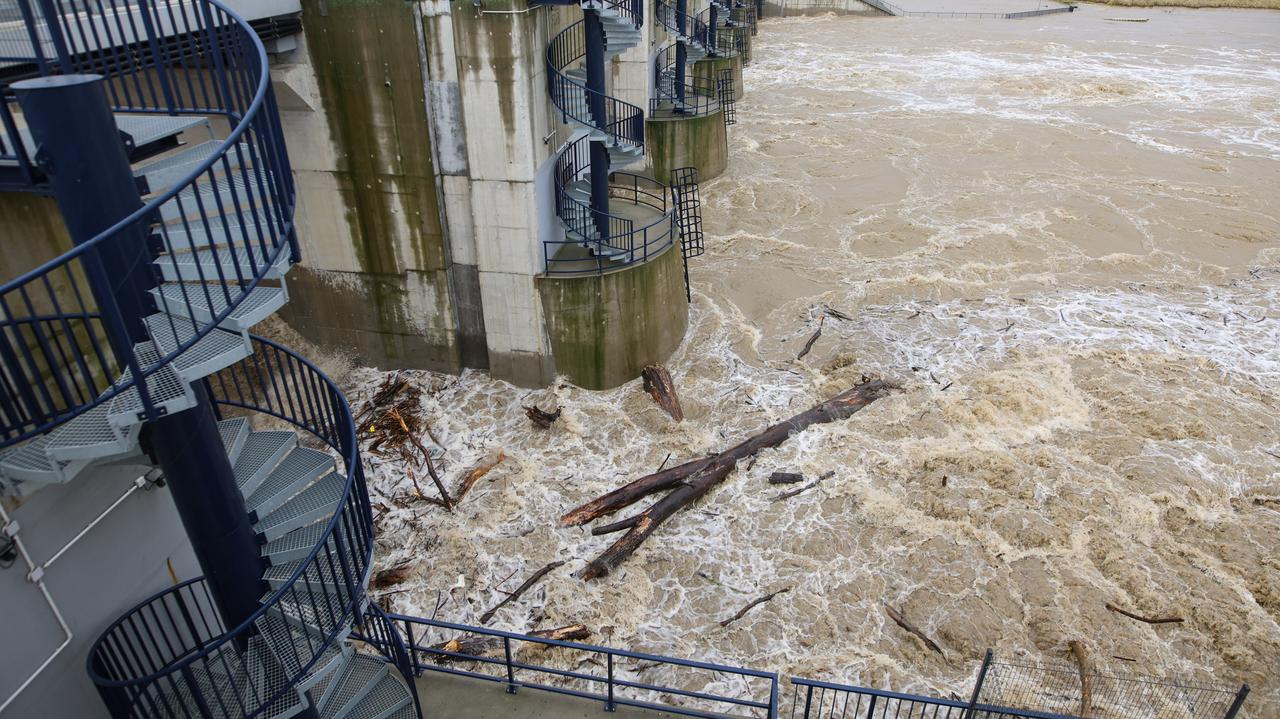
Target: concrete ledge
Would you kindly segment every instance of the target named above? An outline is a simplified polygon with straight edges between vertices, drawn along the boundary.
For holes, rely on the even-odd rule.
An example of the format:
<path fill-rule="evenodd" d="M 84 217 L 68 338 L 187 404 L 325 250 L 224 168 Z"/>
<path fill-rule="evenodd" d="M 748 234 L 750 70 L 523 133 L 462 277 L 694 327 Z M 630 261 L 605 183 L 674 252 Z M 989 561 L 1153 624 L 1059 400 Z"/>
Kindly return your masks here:
<path fill-rule="evenodd" d="M 515 694 L 507 693 L 505 684 L 467 677 L 427 671 L 416 683 L 424 714 L 435 719 L 672 719 L 676 716 L 667 712 L 621 706 L 613 712 L 605 712 L 603 703 L 584 698 L 527 688 L 521 689 Z"/>
<path fill-rule="evenodd" d="M 722 174 L 728 163 L 728 146 L 723 111 L 718 111 L 698 117 L 677 117 L 654 119 L 647 119 L 645 128 L 646 146 L 655 177 L 664 182 L 669 182 L 671 171 L 678 168 L 692 166 L 697 168 L 699 181 L 704 182 Z"/>
<path fill-rule="evenodd" d="M 540 277 L 536 280 L 541 297 L 556 370 L 578 386 L 594 390 L 614 388 L 638 376 L 645 365 L 664 362 L 682 341 L 688 322 L 688 305 L 685 297 L 683 260 L 678 242 L 648 262 L 602 275 Z"/>

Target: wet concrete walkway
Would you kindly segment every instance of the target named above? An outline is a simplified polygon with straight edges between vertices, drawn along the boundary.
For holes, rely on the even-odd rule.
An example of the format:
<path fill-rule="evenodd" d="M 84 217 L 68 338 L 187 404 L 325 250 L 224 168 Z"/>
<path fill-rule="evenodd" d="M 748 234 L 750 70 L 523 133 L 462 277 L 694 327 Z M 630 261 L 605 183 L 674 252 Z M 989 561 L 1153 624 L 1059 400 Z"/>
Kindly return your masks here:
<path fill-rule="evenodd" d="M 516 694 L 507 693 L 503 684 L 471 678 L 433 672 L 427 672 L 417 680 L 417 688 L 425 716 L 431 719 L 656 719 L 675 718 L 671 713 L 619 706 L 615 712 L 606 712 L 602 702 L 527 688 L 522 689 Z"/>

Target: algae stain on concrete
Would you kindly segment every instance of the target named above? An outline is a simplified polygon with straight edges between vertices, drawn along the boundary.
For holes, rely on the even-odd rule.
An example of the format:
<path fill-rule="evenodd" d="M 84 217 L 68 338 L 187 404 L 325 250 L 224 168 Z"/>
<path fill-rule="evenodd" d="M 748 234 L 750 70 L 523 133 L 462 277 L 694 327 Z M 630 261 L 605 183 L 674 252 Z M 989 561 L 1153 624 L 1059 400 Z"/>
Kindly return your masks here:
<path fill-rule="evenodd" d="M 304 28 L 338 161 L 336 172 L 350 233 L 362 272 L 384 276 L 403 276 L 409 270 L 432 272 L 445 268 L 444 240 L 433 168 L 413 6 L 401 0 L 304 0 Z M 404 292 L 372 292 L 367 300 L 374 304 L 379 329 L 394 333 L 397 318 L 403 314 Z M 437 327 L 451 324 L 447 292 L 436 293 L 434 307 L 416 310 L 433 313 L 432 324 Z"/>
<path fill-rule="evenodd" d="M 460 83 L 465 87 L 473 83 L 492 82 L 496 84 L 496 97 L 509 157 L 514 149 L 517 130 L 516 93 L 529 89 L 516 86 L 516 63 L 525 62 L 519 51 L 523 44 L 517 42 L 517 35 L 524 32 L 530 19 L 520 15 L 481 15 L 467 2 L 454 2 L 452 6 L 455 26 L 455 39 L 461 46 L 458 55 Z M 486 10 L 500 11 L 517 9 L 511 0 L 493 0 L 485 4 Z"/>

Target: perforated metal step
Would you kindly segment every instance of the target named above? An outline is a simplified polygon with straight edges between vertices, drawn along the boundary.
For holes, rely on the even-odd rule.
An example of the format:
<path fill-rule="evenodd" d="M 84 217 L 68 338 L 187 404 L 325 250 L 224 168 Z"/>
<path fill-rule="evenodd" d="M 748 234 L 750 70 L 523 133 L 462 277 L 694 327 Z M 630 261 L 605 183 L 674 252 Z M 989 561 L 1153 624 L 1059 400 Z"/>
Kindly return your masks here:
<path fill-rule="evenodd" d="M 295 433 L 287 431 L 254 431 L 249 435 L 239 456 L 232 466 L 241 495 L 247 497 L 257 490 L 271 472 L 298 443 Z"/>
<path fill-rule="evenodd" d="M 175 368 L 175 362 L 160 367 L 145 377 L 144 384 L 152 407 L 161 414 L 172 414 L 195 406 L 195 398 L 188 383 L 182 379 Z M 129 427 L 144 421 L 146 409 L 137 383 L 121 392 L 109 401 L 107 417 L 112 426 L 119 428 Z M 161 356 L 156 350 L 153 342 L 135 344 L 134 350 L 141 367 L 153 367 Z M 133 382 L 131 372 L 126 369 L 119 383 Z"/>
<path fill-rule="evenodd" d="M 281 279 L 290 268 L 291 257 L 288 247 L 284 247 L 273 264 L 269 262 L 269 257 L 259 244 L 255 243 L 249 247 L 238 245 L 234 248 L 203 248 L 193 252 L 165 255 L 155 260 L 153 264 L 160 270 L 163 280 L 169 282 L 248 282 L 260 274 L 267 279 Z"/>
<path fill-rule="evenodd" d="M 196 116 L 172 116 L 156 114 L 116 114 L 114 117 L 119 130 L 130 136 L 136 146 L 144 146 L 176 136 L 190 129 L 202 126 L 209 127 L 208 118 Z"/>
<path fill-rule="evenodd" d="M 265 517 L 319 478 L 333 470 L 335 462 L 325 453 L 313 449 L 298 447 L 293 450 L 282 462 L 273 469 L 265 481 L 245 500 L 252 517 Z"/>
<path fill-rule="evenodd" d="M 230 461 L 234 465 L 250 433 L 251 429 L 247 418 L 239 417 L 220 421 L 218 427 L 224 450 Z"/>
<path fill-rule="evenodd" d="M 174 186 L 211 157 L 217 154 L 223 143 L 219 141 L 212 140 L 187 146 L 155 161 L 134 167 L 134 177 L 145 178 L 152 194 L 156 194 Z M 228 149 L 224 159 L 215 163 L 210 169 L 216 174 L 240 168 L 242 160 L 246 163 L 250 161 L 248 144 L 240 143 Z"/>
<path fill-rule="evenodd" d="M 271 228 L 278 225 L 273 223 L 263 210 L 254 210 L 239 214 L 215 215 L 206 219 L 192 219 L 186 222 L 177 222 L 155 228 L 154 233 L 158 236 L 157 245 L 161 251 L 183 252 L 211 246 L 225 246 L 231 242 L 240 245 L 256 241 L 260 237 L 271 238 Z"/>
<path fill-rule="evenodd" d="M 408 690 L 397 675 L 388 668 L 387 672 L 359 702 L 349 706 L 342 719 L 385 719 L 401 708 L 412 703 L 412 698 Z"/>
<path fill-rule="evenodd" d="M 311 550 L 320 540 L 323 535 L 325 527 L 325 523 L 314 523 L 291 531 L 284 536 L 263 545 L 262 556 L 270 561 L 274 565 L 287 563 L 307 556 Z"/>
<path fill-rule="evenodd" d="M 345 478 L 332 473 L 292 498 L 281 507 L 258 521 L 254 529 L 268 541 L 278 539 L 292 530 L 331 516 L 336 509 L 345 486 Z"/>
<path fill-rule="evenodd" d="M 264 200 L 271 198 L 274 190 L 270 174 L 246 170 L 229 175 L 216 176 L 212 178 L 204 177 L 193 186 L 189 186 L 161 206 L 159 213 L 163 221 L 170 222 L 183 217 L 196 218 L 232 214 L 265 204 Z"/>
<path fill-rule="evenodd" d="M 351 571 L 351 564 L 347 563 L 345 570 L 336 555 L 332 555 L 332 566 L 328 556 L 318 562 L 306 563 L 305 559 L 272 566 L 265 571 L 263 578 L 272 589 L 278 589 L 287 585 L 294 574 L 301 567 L 307 567 L 295 586 L 299 590 L 301 599 L 288 598 L 290 602 L 298 601 L 297 605 L 290 604 L 290 614 L 321 629 L 332 630 L 331 621 L 326 615 L 330 607 L 320 607 L 321 612 L 313 617 L 304 601 L 321 601 L 318 596 L 313 597 L 308 594 L 309 590 L 340 593 L 338 608 L 347 599 L 345 587 L 348 583 L 344 572 Z M 330 603 L 323 599 L 322 604 Z M 353 577 L 352 582 L 359 581 Z"/>
<path fill-rule="evenodd" d="M 193 382 L 213 374 L 236 363 L 252 354 L 252 347 L 247 336 L 218 329 L 214 329 L 172 360 L 171 367 L 185 382 Z M 144 319 L 155 347 L 162 357 L 167 355 L 195 337 L 197 327 L 188 319 L 157 313 Z"/>
<path fill-rule="evenodd" d="M 348 661 L 344 674 L 337 686 L 326 699 L 325 703 L 319 707 L 322 719 L 341 719 L 354 709 L 363 698 L 371 692 L 388 672 L 388 667 L 384 662 L 362 654 L 354 654 Z"/>
<path fill-rule="evenodd" d="M 185 317 L 193 315 L 203 322 L 208 323 L 228 308 L 227 294 L 236 297 L 242 292 L 238 286 L 213 283 L 165 283 L 149 291 L 161 312 Z M 258 286 L 251 290 L 219 325 L 225 329 L 238 332 L 247 330 L 268 317 L 288 302 L 288 295 L 283 283 L 280 287 Z"/>

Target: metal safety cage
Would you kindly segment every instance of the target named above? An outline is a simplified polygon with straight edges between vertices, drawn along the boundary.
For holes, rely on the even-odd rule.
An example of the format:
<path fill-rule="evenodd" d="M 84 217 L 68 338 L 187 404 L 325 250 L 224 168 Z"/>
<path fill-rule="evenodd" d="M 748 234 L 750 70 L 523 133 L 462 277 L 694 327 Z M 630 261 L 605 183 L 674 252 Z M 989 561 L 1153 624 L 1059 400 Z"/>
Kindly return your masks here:
<path fill-rule="evenodd" d="M 338 457 L 338 472 L 346 479 L 336 511 L 322 527 L 309 554 L 281 586 L 264 597 L 259 608 L 237 627 L 226 627 L 221 623 L 204 578 L 191 580 L 144 600 L 113 623 L 92 647 L 88 660 L 89 674 L 114 717 L 153 717 L 273 716 L 299 700 L 297 688 L 325 658 L 333 656 L 345 632 L 361 614 L 373 547 L 373 522 L 350 407 L 336 384 L 306 359 L 269 340 L 253 336 L 254 354 L 205 381 L 221 417 L 256 412 L 291 424 Z M 282 607 L 305 608 L 309 630 L 301 630 L 285 619 Z"/>
<path fill-rule="evenodd" d="M 115 225 L 59 257 L 0 286 L 0 375 L 7 391 L 0 400 L 0 449 L 30 438 L 129 391 L 143 421 L 163 416 L 154 387 L 164 381 L 156 374 L 209 335 L 266 280 L 299 257 L 293 224 L 295 190 L 264 51 L 249 25 L 216 0 L 138 0 L 124 8 L 124 3 L 96 0 L 97 15 L 77 14 L 65 0 L 38 0 L 46 18 L 36 34 L 49 36 L 54 55 L 37 55 L 38 65 L 51 71 L 108 72 L 107 92 L 114 111 L 147 114 L 221 116 L 232 126 L 225 139 L 210 142 L 205 157 Z M 119 306 L 111 295 L 95 296 L 89 286 L 108 287 L 103 256 L 133 254 L 170 280 L 164 317 L 147 329 L 153 340 L 129 347 L 117 339 L 137 333 L 122 325 Z M 184 68 L 193 62 L 210 71 L 196 74 Z M 30 0 L 18 0 L 29 11 Z"/>

